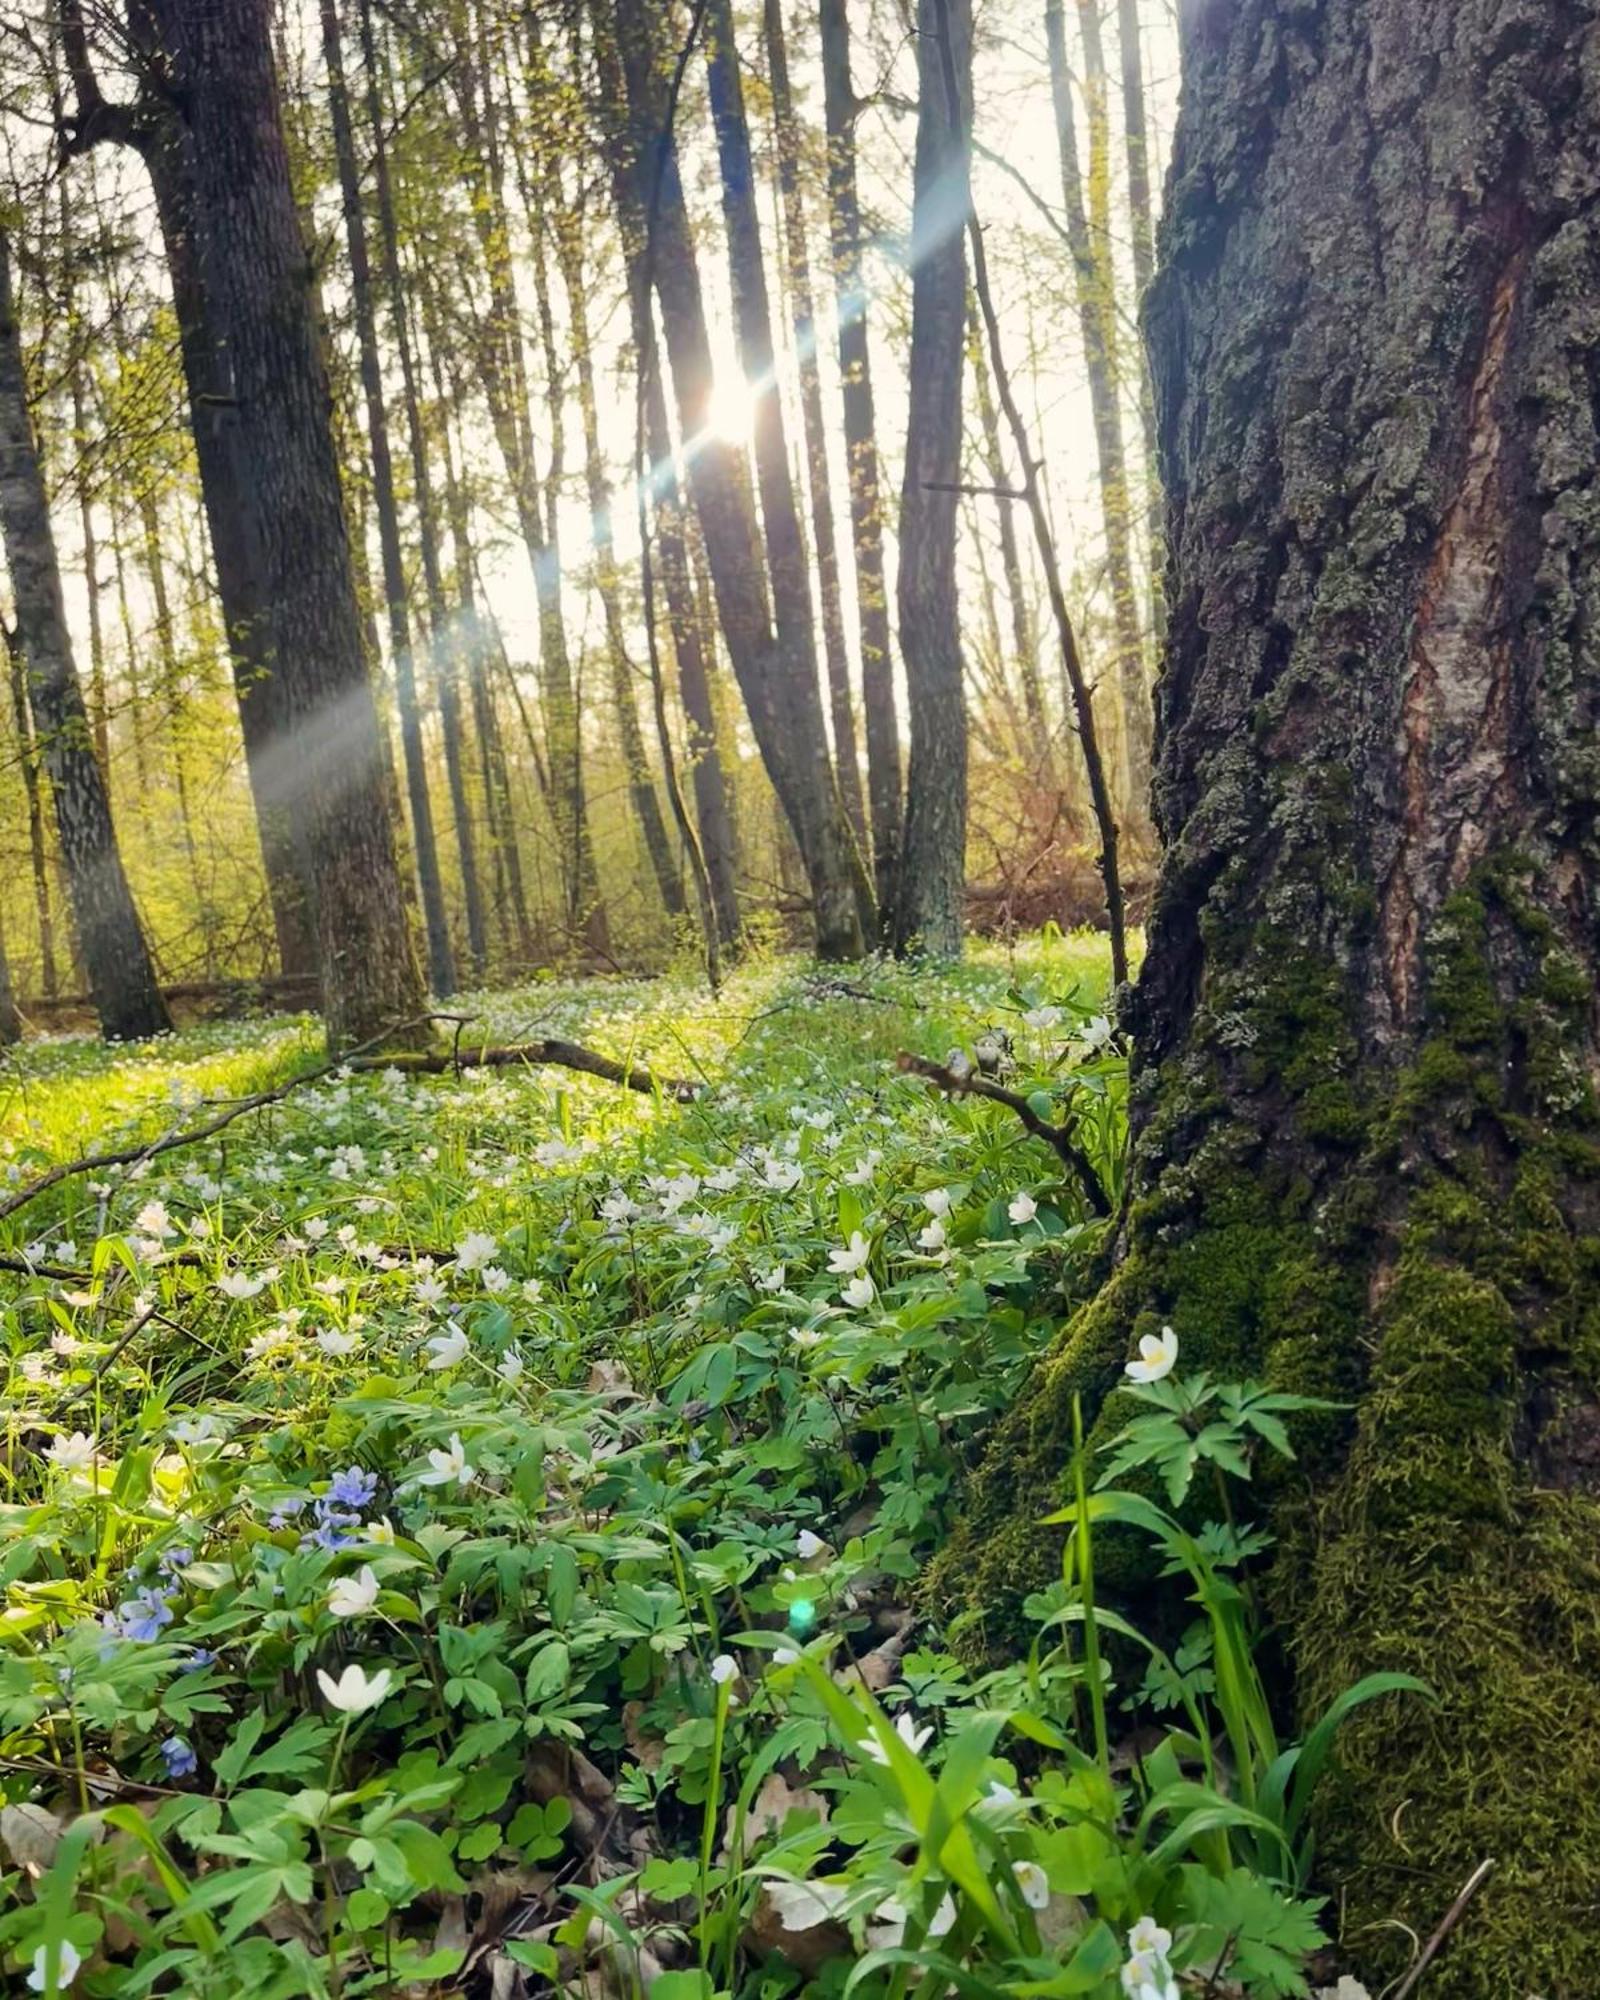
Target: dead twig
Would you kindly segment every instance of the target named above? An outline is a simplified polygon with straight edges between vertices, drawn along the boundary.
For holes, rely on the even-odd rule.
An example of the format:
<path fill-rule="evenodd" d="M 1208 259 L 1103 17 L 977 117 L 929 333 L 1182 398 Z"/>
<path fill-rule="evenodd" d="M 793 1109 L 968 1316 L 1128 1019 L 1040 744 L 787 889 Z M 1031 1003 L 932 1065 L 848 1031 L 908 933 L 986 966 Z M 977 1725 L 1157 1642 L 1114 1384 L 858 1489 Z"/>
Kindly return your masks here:
<path fill-rule="evenodd" d="M 1110 1200 L 1085 1152 L 1076 1144 L 1066 1126 L 1056 1126 L 1040 1116 L 1023 1096 L 977 1073 L 963 1075 L 942 1064 L 902 1051 L 896 1059 L 899 1070 L 917 1075 L 952 1096 L 973 1095 L 1002 1105 L 1013 1112 L 1031 1134 L 1049 1144 L 1074 1176 L 1092 1213 L 1103 1218 L 1111 1213 Z"/>
<path fill-rule="evenodd" d="M 1424 1973 L 1463 1916 L 1471 1900 L 1497 1864 L 1492 1857 L 1480 1862 L 1423 1948 L 1420 1956 L 1392 1996 L 1392 2000 L 1406 2000 L 1414 1992 Z"/>

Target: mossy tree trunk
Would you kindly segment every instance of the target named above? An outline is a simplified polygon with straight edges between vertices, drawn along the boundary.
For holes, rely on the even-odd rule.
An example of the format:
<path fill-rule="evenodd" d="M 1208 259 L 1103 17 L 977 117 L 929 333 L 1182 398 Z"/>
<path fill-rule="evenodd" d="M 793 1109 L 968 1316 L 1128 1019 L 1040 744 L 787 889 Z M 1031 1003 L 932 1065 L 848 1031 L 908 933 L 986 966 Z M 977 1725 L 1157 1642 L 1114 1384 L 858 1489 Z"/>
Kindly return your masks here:
<path fill-rule="evenodd" d="M 1426 1935 L 1477 1861 L 1499 1864 L 1459 1931 L 1442 1988 L 1463 2000 L 1590 1993 L 1600 1851 L 1600 1161 L 1595 709 L 1600 686 L 1596 407 L 1600 381 L 1600 25 L 1588 0 L 1197 0 L 1185 10 L 1185 91 L 1156 285 L 1147 310 L 1173 550 L 1154 804 L 1166 847 L 1144 968 L 1125 1015 L 1136 1039 L 1132 1189 L 1106 1288 L 1073 1322 L 1001 1428 L 931 1585 L 972 1647 L 1001 1637 L 1023 1590 L 1056 1571 L 1058 1548 L 1034 1523 L 1059 1497 L 1076 1393 L 1107 1429 L 1129 1344 L 1165 1320 L 1179 1329 L 1183 1365 L 1343 1398 L 1348 1413 L 1308 1426 L 1294 1480 L 1268 1498 L 1279 1548 L 1268 1590 L 1304 1713 L 1371 1669 L 1410 1669 L 1433 1682 L 1440 1701 L 1388 1704 L 1347 1728 L 1341 1786 L 1324 1801 L 1323 1875 L 1345 1891 L 1345 1932 L 1378 1984 L 1406 1926 Z"/>

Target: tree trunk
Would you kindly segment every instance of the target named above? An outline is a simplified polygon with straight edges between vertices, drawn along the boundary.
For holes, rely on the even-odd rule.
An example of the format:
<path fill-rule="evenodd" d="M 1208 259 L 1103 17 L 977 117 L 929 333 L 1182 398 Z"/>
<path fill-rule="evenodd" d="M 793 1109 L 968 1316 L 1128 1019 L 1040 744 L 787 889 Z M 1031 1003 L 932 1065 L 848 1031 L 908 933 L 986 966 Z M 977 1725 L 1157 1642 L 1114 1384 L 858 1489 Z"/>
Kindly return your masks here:
<path fill-rule="evenodd" d="M 706 21 L 709 97 L 717 145 L 736 345 L 746 388 L 753 400 L 751 430 L 778 648 L 785 680 L 815 696 L 816 739 L 809 749 L 817 796 L 812 807 L 816 835 L 826 826 L 829 843 L 837 847 L 842 873 L 832 893 L 854 892 L 863 938 L 876 932 L 878 915 L 863 861 L 854 840 L 822 719 L 809 569 L 784 421 L 756 198 L 756 181 L 730 0 L 709 0 Z"/>
<path fill-rule="evenodd" d="M 453 617 L 446 609 L 431 483 L 415 399 L 412 394 L 414 466 L 417 470 L 425 570 L 428 575 L 436 649 L 453 645 L 466 670 L 487 768 L 490 823 L 505 874 L 518 950 L 525 964 L 533 963 L 535 948 L 509 773 L 489 671 L 493 652 L 475 582 L 470 502 L 455 465 L 447 414 L 440 428 L 440 454 L 444 475 L 447 519 L 453 548 L 455 596 L 459 610 Z M 421 299 L 425 340 L 438 407 L 447 412 L 450 406 L 432 296 L 424 286 Z"/>
<path fill-rule="evenodd" d="M 1141 308 L 1154 276 L 1154 237 L 1147 109 L 1143 69 L 1139 0 L 1118 0 L 1118 33 L 1122 89 L 1123 129 L 1136 311 Z M 1151 634 L 1158 653 L 1163 639 L 1165 618 L 1163 580 L 1165 527 L 1158 469 L 1158 446 L 1153 383 L 1147 359 L 1140 351 L 1138 400 L 1144 458 Z"/>
<path fill-rule="evenodd" d="M 160 517 L 155 497 L 147 482 L 140 487 L 136 500 L 143 546 L 144 567 L 155 615 L 156 652 L 161 671 L 158 695 L 168 721 L 179 806 L 180 828 L 188 864 L 196 919 L 208 936 L 212 914 L 208 908 L 192 814 L 179 720 L 184 706 L 183 669 L 177 646 L 177 632 L 167 584 L 166 564 L 162 547 Z M 109 764 L 101 765 L 109 783 Z"/>
<path fill-rule="evenodd" d="M 75 87 L 76 111 L 63 127 L 68 150 L 86 150 L 102 142 L 125 143 L 137 149 L 149 175 L 171 288 L 196 455 L 238 702 L 245 756 L 283 973 L 308 974 L 315 964 L 314 897 L 295 830 L 286 689 L 272 666 L 263 600 L 262 559 L 254 474 L 242 441 L 241 413 L 229 390 L 226 329 L 205 281 L 200 254 L 193 132 L 169 96 L 151 87 L 131 106 L 105 100 L 92 70 L 77 0 L 61 0 L 62 46 Z M 148 41 L 154 18 L 144 9 L 138 17 L 139 56 L 154 76 L 165 59 Z"/>
<path fill-rule="evenodd" d="M 629 108 L 628 156 L 637 214 L 652 218 L 648 259 L 660 305 L 685 457 L 690 492 L 702 529 L 724 637 L 767 771 L 805 861 L 819 955 L 834 959 L 858 956 L 865 942 L 860 906 L 871 897 L 833 776 L 810 630 L 809 593 L 801 616 L 792 560 L 783 579 L 784 607 L 776 632 L 761 533 L 742 455 L 716 433 L 712 415 L 714 372 L 694 246 L 672 132 L 666 128 L 670 67 L 646 0 L 616 0 L 615 19 Z M 752 370 L 758 310 L 747 246 L 740 264 L 745 276 L 744 367 Z M 770 433 L 775 395 L 761 398 L 769 475 L 782 513 Z M 723 127 L 728 127 L 732 87 L 722 60 Z M 790 487 L 789 519 L 796 521 Z"/>
<path fill-rule="evenodd" d="M 900 641 L 906 669 L 911 724 L 904 832 L 894 922 L 894 945 L 943 957 L 958 957 L 962 946 L 967 810 L 967 745 L 963 661 L 956 576 L 957 487 L 962 475 L 962 403 L 967 285 L 964 222 L 971 201 L 965 143 L 950 114 L 945 65 L 948 54 L 965 105 L 971 93 L 971 0 L 919 0 L 916 45 L 919 83 L 911 241 L 912 303 L 906 459 L 900 511 L 898 590 Z M 953 42 L 943 49 L 942 13 Z"/>
<path fill-rule="evenodd" d="M 459 57 L 457 95 L 462 112 L 468 167 L 474 190 L 473 207 L 490 304 L 475 328 L 475 348 L 481 381 L 533 574 L 539 622 L 541 700 L 548 743 L 549 803 L 555 821 L 562 874 L 566 925 L 574 941 L 590 940 L 604 948 L 605 925 L 584 794 L 581 720 L 564 624 L 558 521 L 541 496 L 531 424 L 529 382 L 511 260 L 511 243 L 494 102 L 475 52 L 464 40 Z"/>
<path fill-rule="evenodd" d="M 12 294 L 9 240 L 0 232 L 0 524 L 15 606 L 15 644 L 23 659 L 29 701 L 50 783 L 78 939 L 101 1030 L 108 1039 L 135 1039 L 171 1030 L 118 850 L 109 801 L 72 655 L 48 502 L 28 404 L 20 331 Z"/>
<path fill-rule="evenodd" d="M 728 786 L 719 750 L 718 729 L 708 656 L 713 642 L 697 601 L 654 326 L 650 282 L 645 269 L 645 213 L 638 200 L 626 132 L 626 90 L 611 24 L 602 5 L 595 10 L 593 49 L 599 83 L 599 116 L 610 159 L 613 199 L 622 240 L 646 457 L 649 467 L 649 509 L 683 711 L 687 720 L 686 747 L 695 806 L 695 823 L 720 943 L 735 946 L 740 933 L 736 847 Z"/>
<path fill-rule="evenodd" d="M 40 952 L 41 993 L 48 1000 L 56 998 L 58 990 L 54 923 L 46 842 L 42 776 L 38 746 L 28 695 L 27 679 L 19 649 L 8 649 L 9 681 L 28 821 L 32 887 Z"/>
<path fill-rule="evenodd" d="M 855 123 L 858 107 L 852 86 L 847 0 L 820 0 L 821 57 L 828 156 L 830 239 L 856 584 L 873 861 L 880 913 L 893 910 L 902 823 L 900 744 L 890 641 L 889 599 L 885 573 L 880 473 L 870 361 L 861 221 L 856 168 Z"/>
<path fill-rule="evenodd" d="M 59 175 L 59 209 L 63 243 L 62 288 L 68 350 L 66 364 L 69 375 L 72 421 L 72 440 L 88 622 L 89 656 L 88 707 L 96 756 L 110 784 L 109 717 L 103 626 L 99 583 L 97 535 L 90 467 L 90 442 L 86 388 L 88 330 L 78 311 L 73 265 L 74 257 L 71 175 Z"/>
<path fill-rule="evenodd" d="M 0 933 L 0 1046 L 9 1046 L 21 1038 L 22 1026 L 16 1003 L 15 990 L 9 955 L 3 933 Z"/>
<path fill-rule="evenodd" d="M 817 355 L 817 337 L 802 179 L 802 137 L 790 83 L 782 0 L 763 0 L 763 24 L 773 109 L 790 309 L 798 368 L 807 475 L 836 770 L 842 799 L 863 852 L 868 852 L 868 827 L 862 791 L 827 447 L 827 433 Z"/>
<path fill-rule="evenodd" d="M 1119 395 L 1113 264 L 1109 228 L 1109 137 L 1099 0 L 1077 0 L 1089 71 L 1086 87 L 1090 128 L 1088 192 L 1080 164 L 1065 32 L 1064 0 L 1046 0 L 1046 29 L 1063 195 L 1095 435 L 1107 575 L 1112 611 L 1123 740 L 1123 810 L 1144 821 L 1149 811 L 1152 715 L 1134 577 L 1127 470 Z"/>
<path fill-rule="evenodd" d="M 1371 1669 L 1419 1672 L 1439 1694 L 1353 1720 L 1341 1738 L 1342 1780 L 1322 1808 L 1321 1859 L 1373 1991 L 1403 1962 L 1480 1860 L 1499 1866 L 1449 1947 L 1452 2000 L 1589 1993 L 1600 1879 L 1600 1357 L 1600 1141 L 1595 723 L 1600 674 L 1595 455 L 1600 30 L 1588 0 L 1479 0 L 1442 10 L 1423 0 L 1235 0 L 1185 11 L 1185 92 L 1160 271 L 1148 308 L 1172 552 L 1155 805 L 1167 848 L 1129 1021 L 1135 1037 L 1132 1191 L 1107 1288 L 1071 1325 L 999 1431 L 932 1588 L 1002 1630 L 1024 1591 L 1059 1574 L 1059 1548 L 1036 1521 L 1059 1497 L 1079 1392 L 1094 1411 L 1139 1334 L 1172 1323 L 1185 1368 L 1338 1397 L 1348 1410 L 1304 1425 L 1296 1474 L 1270 1497 L 1281 1552 L 1264 1586 L 1306 1714 Z"/>
<path fill-rule="evenodd" d="M 1037 624 L 1028 596 L 1016 528 L 1015 502 L 1000 496 L 995 502 L 1002 573 L 1010 616 L 1012 653 L 1021 687 L 1027 734 L 1020 745 L 1031 777 L 1041 775 L 1052 791 L 1060 790 L 1053 733 L 1039 673 Z M 969 297 L 967 321 L 969 350 L 982 438 L 985 476 L 999 495 L 1014 489 L 1015 483 L 1001 434 L 985 349 L 984 332 L 974 303 Z M 997 645 L 997 658 L 1003 668 L 1006 651 Z"/>
<path fill-rule="evenodd" d="M 328 77 L 329 107 L 340 188 L 370 454 L 373 502 L 377 515 L 387 617 L 415 862 L 423 912 L 432 990 L 442 998 L 454 991 L 455 975 L 431 803 L 413 654 L 405 571 L 360 181 L 336 0 L 321 0 L 320 24 Z"/>
<path fill-rule="evenodd" d="M 329 390 L 312 307 L 311 280 L 295 208 L 271 57 L 266 0 L 153 0 L 152 9 L 191 139 L 197 245 L 206 289 L 227 332 L 228 391 L 238 417 L 239 443 L 259 496 L 260 605 L 272 666 L 289 724 L 284 744 L 296 828 L 315 890 L 318 961 L 330 1044 L 336 1048 L 412 1021 L 423 1011 L 422 984 L 406 919 L 377 713 L 368 675 L 331 428 Z"/>
<path fill-rule="evenodd" d="M 612 493 L 602 450 L 588 305 L 590 282 L 585 266 L 583 190 L 569 196 L 563 184 L 556 135 L 560 132 L 563 106 L 535 14 L 525 21 L 527 87 L 535 157 L 534 183 L 527 203 L 531 228 L 548 230 L 567 303 L 567 335 L 584 443 L 584 474 L 595 563 L 594 584 L 601 601 L 611 693 L 631 803 L 664 909 L 675 919 L 687 911 L 684 888 L 646 750 L 635 688 L 636 671 L 628 652 L 615 553 Z M 570 21 L 575 36 L 579 15 Z"/>

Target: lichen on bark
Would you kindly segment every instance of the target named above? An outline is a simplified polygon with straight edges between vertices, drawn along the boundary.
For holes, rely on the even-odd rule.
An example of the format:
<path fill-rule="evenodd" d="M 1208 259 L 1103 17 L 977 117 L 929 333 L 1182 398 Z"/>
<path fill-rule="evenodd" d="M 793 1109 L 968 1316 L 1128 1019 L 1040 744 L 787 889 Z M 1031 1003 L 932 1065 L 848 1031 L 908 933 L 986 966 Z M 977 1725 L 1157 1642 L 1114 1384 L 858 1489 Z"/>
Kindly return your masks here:
<path fill-rule="evenodd" d="M 1596 923 L 1600 589 L 1600 23 L 1586 0 L 1192 0 L 1185 13 L 1185 85 L 1157 284 L 1147 309 L 1170 510 L 1170 625 L 1160 697 L 1156 807 L 1166 849 L 1143 972 L 1124 1012 L 1136 1039 L 1130 1196 L 1105 1290 L 1073 1319 L 994 1439 L 957 1533 L 926 1583 L 966 1651 L 1007 1643 L 1025 1591 L 1056 1572 L 1058 1549 L 1035 1523 L 1058 1499 L 1079 1394 L 1101 1437 L 1122 1421 L 1115 1386 L 1136 1335 L 1166 1319 L 1180 1330 L 1183 1364 L 1340 1397 L 1347 1411 L 1301 1425 L 1297 1466 L 1259 1498 L 1279 1537 L 1266 1593 L 1292 1677 L 1284 1699 L 1307 1718 L 1364 1672 L 1406 1667 L 1433 1682 L 1437 1703 L 1383 1704 L 1350 1724 L 1322 1816 L 1322 1863 L 1355 1961 L 1381 1981 L 1487 1855 L 1498 1865 L 1452 1947 L 1446 1990 L 1469 2000 L 1585 1994 L 1600 1881 L 1600 954 Z M 1119 1558 L 1114 1581 L 1137 1591 L 1138 1565 Z"/>

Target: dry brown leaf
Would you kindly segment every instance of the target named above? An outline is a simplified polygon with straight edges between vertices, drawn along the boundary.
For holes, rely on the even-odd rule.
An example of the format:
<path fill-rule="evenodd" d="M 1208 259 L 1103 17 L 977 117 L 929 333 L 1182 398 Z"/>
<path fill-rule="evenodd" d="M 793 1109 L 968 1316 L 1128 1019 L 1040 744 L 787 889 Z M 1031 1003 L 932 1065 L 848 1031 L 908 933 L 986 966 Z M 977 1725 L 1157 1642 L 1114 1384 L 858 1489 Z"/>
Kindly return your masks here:
<path fill-rule="evenodd" d="M 663 1739 L 645 1734 L 639 1726 L 645 1705 L 639 1700 L 632 1700 L 624 1704 L 622 1715 L 626 1741 L 637 1761 L 646 1770 L 654 1771 L 660 1767 L 665 1747 Z"/>
<path fill-rule="evenodd" d="M 635 1393 L 629 1372 L 623 1362 L 613 1359 L 601 1359 L 593 1363 L 585 1387 L 589 1393 L 624 1395 L 630 1396 Z"/>
<path fill-rule="evenodd" d="M 35 1878 L 48 1870 L 54 1858 L 64 1826 L 63 1818 L 41 1805 L 24 1802 L 0 1807 L 0 1845 L 16 1865 Z"/>
<path fill-rule="evenodd" d="M 757 1793 L 744 1822 L 744 1844 L 747 1852 L 767 1835 L 779 1833 L 790 1812 L 812 1812 L 824 1824 L 829 1818 L 829 1802 L 820 1794 L 806 1787 L 792 1788 L 782 1772 L 775 1770 L 768 1775 Z M 727 1809 L 720 1859 L 726 1860 L 730 1852 L 738 1813 L 737 1804 Z"/>

